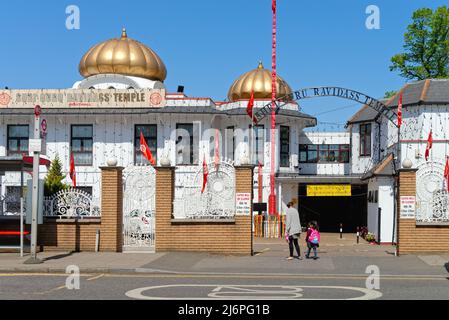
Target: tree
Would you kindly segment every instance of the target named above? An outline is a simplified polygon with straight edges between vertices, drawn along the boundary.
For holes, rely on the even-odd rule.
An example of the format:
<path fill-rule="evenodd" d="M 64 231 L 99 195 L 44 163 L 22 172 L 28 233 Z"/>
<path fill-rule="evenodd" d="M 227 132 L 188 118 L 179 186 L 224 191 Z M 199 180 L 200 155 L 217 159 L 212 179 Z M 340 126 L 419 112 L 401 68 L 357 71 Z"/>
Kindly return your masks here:
<path fill-rule="evenodd" d="M 413 22 L 408 26 L 407 31 L 404 36 L 404 53 L 397 54 L 391 58 L 392 65 L 390 67 L 390 71 L 398 71 L 401 76 L 410 80 L 421 80 L 431 78 L 449 78 L 449 7 L 443 6 L 438 8 L 434 11 L 428 8 L 423 8 L 418 10 L 413 13 Z"/>
<path fill-rule="evenodd" d="M 57 154 L 55 158 L 52 162 L 50 169 L 44 181 L 44 192 L 45 196 L 50 196 L 56 193 L 61 190 L 67 189 L 69 186 L 61 182 L 65 179 L 66 175 L 63 175 L 62 170 L 62 165 Z"/>

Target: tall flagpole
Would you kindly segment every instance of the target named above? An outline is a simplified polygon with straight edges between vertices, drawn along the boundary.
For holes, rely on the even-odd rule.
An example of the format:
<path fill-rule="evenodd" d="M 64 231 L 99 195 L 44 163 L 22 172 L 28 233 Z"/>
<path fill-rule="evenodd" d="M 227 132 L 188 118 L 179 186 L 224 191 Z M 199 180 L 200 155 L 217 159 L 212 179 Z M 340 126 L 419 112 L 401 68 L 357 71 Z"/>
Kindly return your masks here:
<path fill-rule="evenodd" d="M 276 27 L 276 0 L 272 0 L 273 25 L 272 32 L 272 92 L 271 101 L 272 105 L 271 126 L 271 157 L 270 186 L 269 207 L 269 211 L 270 215 L 276 214 L 276 206 L 275 183 L 275 171 L 276 149 L 276 117 L 275 110 L 276 88 Z"/>

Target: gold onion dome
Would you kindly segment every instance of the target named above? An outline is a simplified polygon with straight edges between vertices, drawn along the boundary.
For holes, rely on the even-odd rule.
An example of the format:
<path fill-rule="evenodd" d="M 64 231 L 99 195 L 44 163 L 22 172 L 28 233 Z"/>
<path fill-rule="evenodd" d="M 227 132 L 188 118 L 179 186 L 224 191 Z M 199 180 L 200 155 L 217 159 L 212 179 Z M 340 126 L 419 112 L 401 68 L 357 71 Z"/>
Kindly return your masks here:
<path fill-rule="evenodd" d="M 262 62 L 259 62 L 258 68 L 257 68 L 246 73 L 239 77 L 231 86 L 228 93 L 228 99 L 232 102 L 239 100 L 250 100 L 251 92 L 254 91 L 254 99 L 264 99 L 271 100 L 272 86 L 272 75 L 270 70 L 264 69 Z M 285 80 L 279 76 L 277 76 L 276 83 L 276 97 L 281 98 L 293 92 Z"/>
<path fill-rule="evenodd" d="M 139 77 L 157 81 L 164 81 L 167 74 L 166 68 L 160 57 L 151 49 L 138 41 L 128 38 L 125 28 L 123 29 L 121 38 L 117 39 L 111 39 L 93 46 L 82 58 L 79 65 L 79 71 L 82 76 L 87 77 L 100 74 L 116 74 Z"/>

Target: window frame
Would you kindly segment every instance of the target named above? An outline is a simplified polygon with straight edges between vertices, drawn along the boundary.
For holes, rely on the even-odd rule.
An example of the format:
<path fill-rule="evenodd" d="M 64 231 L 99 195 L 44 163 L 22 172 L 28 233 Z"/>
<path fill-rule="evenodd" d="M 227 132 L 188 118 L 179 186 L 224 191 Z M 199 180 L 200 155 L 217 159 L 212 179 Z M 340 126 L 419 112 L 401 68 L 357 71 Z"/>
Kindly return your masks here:
<path fill-rule="evenodd" d="M 176 131 L 175 149 L 176 153 L 175 158 L 175 162 L 177 166 L 187 166 L 196 165 L 194 159 L 195 161 L 194 152 L 194 124 L 193 122 L 191 123 L 176 123 L 175 129 Z M 178 143 L 178 135 L 177 133 L 180 126 L 191 126 L 192 130 L 191 129 L 192 133 L 191 136 L 189 133 L 190 155 L 190 159 L 189 163 L 178 163 L 177 145 Z"/>
<path fill-rule="evenodd" d="M 8 124 L 7 127 L 7 141 L 6 145 L 7 151 L 7 156 L 22 155 L 25 153 L 27 156 L 29 152 L 30 126 L 29 124 Z M 12 127 L 27 127 L 27 129 L 28 133 L 26 137 L 25 136 L 15 137 L 11 137 L 10 132 L 10 128 Z M 18 146 L 18 150 L 16 151 L 11 151 L 10 144 L 11 139 L 16 141 Z M 21 148 L 22 144 L 22 141 L 26 141 L 26 150 L 22 150 Z"/>
<path fill-rule="evenodd" d="M 362 157 L 371 157 L 372 153 L 372 124 L 370 123 L 363 123 L 359 125 L 359 156 Z M 367 146 L 366 138 L 369 138 L 369 145 Z M 368 128 L 369 128 L 369 132 L 368 134 L 366 133 L 367 129 Z M 363 134 L 362 131 L 362 127 L 365 128 Z"/>
<path fill-rule="evenodd" d="M 76 162 L 76 158 L 74 155 L 75 165 L 76 166 L 93 166 L 93 154 L 94 138 L 93 140 L 94 134 L 94 129 L 93 124 L 71 124 L 70 131 L 70 154 L 90 154 L 90 162 L 88 163 L 78 163 Z M 91 127 L 92 129 L 92 134 L 91 138 L 81 137 L 75 137 L 74 139 L 73 133 L 73 129 L 76 127 Z M 90 151 L 73 151 L 73 141 L 76 140 L 81 140 L 81 147 L 83 150 L 84 146 L 84 141 L 89 140 L 91 140 L 92 144 L 92 150 Z"/>
<path fill-rule="evenodd" d="M 289 126 L 280 126 L 279 133 L 279 167 L 286 168 L 290 167 L 290 145 L 291 139 L 290 134 L 291 136 L 291 131 Z M 282 138 L 283 133 L 281 132 L 286 129 L 287 131 L 287 136 L 288 138 L 286 140 Z M 287 155 L 287 162 L 283 164 L 282 158 L 283 160 L 283 156 Z M 282 152 L 283 146 L 287 146 L 288 151 L 286 152 Z M 287 143 L 284 142 L 288 141 L 287 142 Z"/>
<path fill-rule="evenodd" d="M 156 133 L 154 137 L 150 136 L 145 136 L 145 134 L 144 133 L 144 137 L 157 164 L 157 142 L 158 134 L 157 129 L 157 124 L 135 124 L 134 127 L 134 142 L 133 140 L 134 148 L 134 158 L 133 156 L 134 165 L 138 164 L 137 161 L 138 153 L 140 152 L 141 154 L 140 147 L 140 133 L 138 136 L 137 131 L 137 127 L 154 127 L 155 129 L 155 133 Z M 155 149 L 152 149 L 150 144 L 149 141 L 154 139 L 155 141 Z M 150 164 L 148 160 L 142 156 L 145 164 Z"/>
<path fill-rule="evenodd" d="M 299 163 L 307 164 L 345 164 L 350 162 L 350 145 L 348 144 L 305 144 L 299 144 Z M 328 158 L 330 151 L 338 151 L 338 156 L 336 156 L 337 161 L 327 161 L 321 159 L 320 152 L 326 152 Z M 311 161 L 309 155 L 310 152 L 315 152 L 317 156 L 316 157 L 316 161 Z M 347 161 L 343 161 L 342 155 L 344 151 L 348 153 Z M 305 153 L 306 158 L 305 162 L 301 160 L 301 154 Z M 334 146 L 338 146 L 338 149 L 331 149 L 330 145 Z M 314 147 L 316 149 L 311 149 L 310 147 Z"/>

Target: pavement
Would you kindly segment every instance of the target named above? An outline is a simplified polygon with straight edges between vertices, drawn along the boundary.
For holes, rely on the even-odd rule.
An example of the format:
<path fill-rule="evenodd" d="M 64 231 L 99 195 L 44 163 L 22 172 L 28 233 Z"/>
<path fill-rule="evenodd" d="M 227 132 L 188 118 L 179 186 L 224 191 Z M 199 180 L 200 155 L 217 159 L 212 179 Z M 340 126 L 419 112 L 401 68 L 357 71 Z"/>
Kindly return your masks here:
<path fill-rule="evenodd" d="M 425 255 L 394 255 L 394 247 L 371 245 L 363 241 L 357 244 L 354 235 L 344 235 L 343 240 L 334 234 L 323 234 L 318 260 L 299 259 L 287 260 L 288 246 L 284 239 L 255 239 L 254 256 L 238 256 L 180 252 L 158 253 L 104 253 L 46 252 L 37 254 L 44 262 L 38 265 L 23 265 L 28 256 L 22 258 L 16 253 L 0 253 L 0 300 L 171 300 L 180 302 L 168 309 L 175 316 L 178 309 L 186 305 L 183 300 L 227 300 L 282 300 L 327 299 L 338 300 L 355 299 L 359 300 L 390 299 L 449 300 L 449 253 Z M 67 267 L 75 265 L 79 268 L 81 274 L 77 275 Z M 263 302 L 270 307 L 275 307 L 268 302 Z M 217 308 L 216 313 L 225 311 Z M 305 247 L 302 241 L 301 250 Z"/>
<path fill-rule="evenodd" d="M 193 274 L 308 274 L 328 275 L 333 274 L 345 275 L 358 274 L 365 274 L 368 267 L 374 265 L 379 267 L 383 275 L 424 275 L 449 276 L 449 253 L 426 255 L 402 255 L 396 258 L 394 246 L 385 245 L 379 246 L 370 244 L 361 239 L 359 244 L 356 243 L 356 237 L 351 234 L 345 234 L 341 240 L 338 234 L 323 234 L 318 254 L 320 258 L 316 261 L 309 259 L 287 261 L 288 247 L 284 239 L 273 239 L 255 238 L 254 256 L 217 255 L 204 253 L 173 252 L 165 253 L 114 253 L 102 252 L 98 253 L 78 252 L 47 252 L 39 253 L 38 257 L 43 260 L 43 264 L 27 265 L 23 262 L 28 259 L 28 254 L 21 258 L 17 253 L 0 253 L 0 272 L 7 273 L 27 272 L 44 273 L 65 273 L 68 266 L 76 265 L 83 273 L 143 273 L 155 274 L 159 273 L 170 274 L 188 273 Z M 300 241 L 301 250 L 305 249 L 304 241 Z"/>

